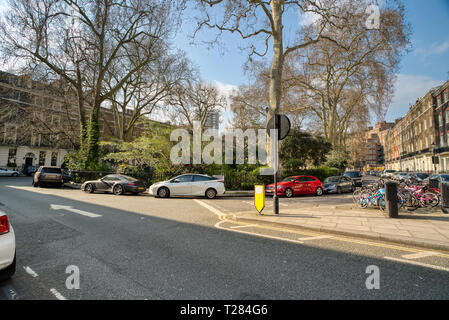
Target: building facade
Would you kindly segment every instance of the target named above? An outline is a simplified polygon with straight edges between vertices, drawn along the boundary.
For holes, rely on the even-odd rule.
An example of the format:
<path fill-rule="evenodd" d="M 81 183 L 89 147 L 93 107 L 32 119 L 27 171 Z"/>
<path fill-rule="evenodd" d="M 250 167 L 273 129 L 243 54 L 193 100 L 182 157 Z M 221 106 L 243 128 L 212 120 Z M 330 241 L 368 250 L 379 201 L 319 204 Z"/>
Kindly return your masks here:
<path fill-rule="evenodd" d="M 65 88 L 58 83 L 54 83 L 49 85 L 34 81 L 25 76 L 18 76 L 0 71 L 0 167 L 14 167 L 22 169 L 32 165 L 59 166 L 63 164 L 65 155 L 71 150 L 79 148 L 79 121 L 78 110 L 75 99 L 65 92 Z M 115 115 L 109 108 L 101 108 L 99 125 L 102 139 L 106 139 L 116 136 L 114 131 L 116 127 L 117 117 L 122 117 L 122 113 Z M 137 126 L 132 134 L 133 138 L 142 135 L 143 129 Z M 132 118 L 133 114 L 132 110 L 127 110 L 124 116 L 125 122 Z"/>
<path fill-rule="evenodd" d="M 386 161 L 387 169 L 397 170 L 395 171 L 444 172 L 449 171 L 449 120 L 448 91 L 449 81 L 443 85 L 430 90 L 421 98 L 417 99 L 415 104 L 411 106 L 406 115 L 401 119 L 397 120 L 395 126 L 389 130 L 386 136 Z M 438 163 L 434 163 L 433 159 L 434 155 L 438 159 Z"/>

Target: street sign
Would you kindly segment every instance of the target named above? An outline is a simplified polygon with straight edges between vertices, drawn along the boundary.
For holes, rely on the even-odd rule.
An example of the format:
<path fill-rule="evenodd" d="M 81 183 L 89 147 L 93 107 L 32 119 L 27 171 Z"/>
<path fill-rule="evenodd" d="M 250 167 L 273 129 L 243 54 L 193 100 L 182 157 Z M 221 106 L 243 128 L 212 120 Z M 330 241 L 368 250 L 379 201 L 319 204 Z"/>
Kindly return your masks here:
<path fill-rule="evenodd" d="M 279 140 L 281 140 L 285 139 L 288 135 L 290 131 L 291 127 L 291 123 L 288 117 L 284 115 L 275 115 L 277 116 L 270 119 L 267 125 L 267 132 L 270 137 L 271 135 L 271 130 L 276 129 L 280 130 L 279 131 Z M 274 121 L 276 117 L 276 127 Z"/>
<path fill-rule="evenodd" d="M 255 185 L 255 196 L 254 203 L 257 211 L 258 211 L 260 215 L 265 207 L 265 186 L 263 185 Z"/>

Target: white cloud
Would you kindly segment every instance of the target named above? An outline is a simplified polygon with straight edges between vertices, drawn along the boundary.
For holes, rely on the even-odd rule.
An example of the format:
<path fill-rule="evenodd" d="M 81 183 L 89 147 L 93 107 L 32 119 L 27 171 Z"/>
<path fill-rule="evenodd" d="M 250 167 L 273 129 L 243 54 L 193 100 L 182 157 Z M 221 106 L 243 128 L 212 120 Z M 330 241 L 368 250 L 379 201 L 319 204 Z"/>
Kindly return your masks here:
<path fill-rule="evenodd" d="M 421 47 L 418 48 L 414 51 L 415 55 L 419 55 L 424 57 L 425 58 L 436 55 L 440 55 L 448 51 L 449 49 L 449 40 L 447 40 L 443 42 L 434 43 L 429 46 L 425 48 Z"/>
<path fill-rule="evenodd" d="M 443 84 L 444 80 L 433 79 L 433 78 L 426 76 L 403 74 L 399 74 L 395 86 L 395 94 L 387 114 L 387 119 L 391 121 L 397 118 L 402 117 L 408 112 L 410 106 L 414 104 L 418 98 L 422 97 L 431 89 Z"/>

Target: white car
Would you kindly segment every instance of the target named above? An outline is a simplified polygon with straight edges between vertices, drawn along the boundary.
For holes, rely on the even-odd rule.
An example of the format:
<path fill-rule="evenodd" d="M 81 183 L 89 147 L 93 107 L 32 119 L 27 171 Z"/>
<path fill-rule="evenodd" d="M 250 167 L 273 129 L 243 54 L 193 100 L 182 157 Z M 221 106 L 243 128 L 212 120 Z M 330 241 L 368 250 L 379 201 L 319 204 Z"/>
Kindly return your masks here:
<path fill-rule="evenodd" d="M 19 171 L 15 170 L 6 169 L 0 168 L 0 176 L 9 176 L 16 177 L 20 175 Z"/>
<path fill-rule="evenodd" d="M 14 275 L 16 268 L 16 253 L 15 234 L 6 214 L 2 211 L 0 211 L 0 281 L 6 280 L 10 278 Z"/>
<path fill-rule="evenodd" d="M 149 190 L 149 194 L 162 198 L 166 198 L 172 196 L 204 196 L 209 199 L 212 199 L 219 195 L 225 194 L 225 190 L 224 181 L 219 178 L 206 175 L 192 174 L 184 174 L 167 181 L 159 182 L 152 185 Z"/>

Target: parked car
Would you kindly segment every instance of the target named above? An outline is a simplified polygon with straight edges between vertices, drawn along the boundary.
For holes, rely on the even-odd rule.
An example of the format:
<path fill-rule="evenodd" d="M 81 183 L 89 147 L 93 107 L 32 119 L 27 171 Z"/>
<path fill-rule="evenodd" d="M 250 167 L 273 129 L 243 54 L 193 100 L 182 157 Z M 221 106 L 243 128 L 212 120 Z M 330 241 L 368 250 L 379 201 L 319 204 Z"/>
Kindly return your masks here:
<path fill-rule="evenodd" d="M 285 196 L 289 198 L 295 195 L 316 194 L 314 195 L 321 196 L 324 192 L 324 188 L 322 184 L 316 177 L 310 176 L 292 176 L 282 180 L 282 181 L 277 184 L 277 196 Z M 274 183 L 266 186 L 266 195 L 274 195 Z"/>
<path fill-rule="evenodd" d="M 9 176 L 16 177 L 20 175 L 19 171 L 15 170 L 7 169 L 0 168 L 0 176 Z"/>
<path fill-rule="evenodd" d="M 380 176 L 382 178 L 392 178 L 393 174 L 397 172 L 394 170 L 384 170 Z"/>
<path fill-rule="evenodd" d="M 449 174 L 431 174 L 431 175 L 424 179 L 422 181 L 427 183 L 431 180 L 435 180 L 439 182 L 439 183 L 444 182 L 449 182 Z"/>
<path fill-rule="evenodd" d="M 0 281 L 7 280 L 13 276 L 16 270 L 16 253 L 15 234 L 13 228 L 8 219 L 8 217 L 4 211 L 0 211 Z"/>
<path fill-rule="evenodd" d="M 336 193 L 340 194 L 344 192 L 354 192 L 355 188 L 355 184 L 353 180 L 350 178 L 346 176 L 334 176 L 326 179 L 323 184 L 325 193 Z"/>
<path fill-rule="evenodd" d="M 82 184 L 81 189 L 82 190 L 88 193 L 101 192 L 108 192 L 112 193 L 116 195 L 122 195 L 126 193 L 138 194 L 142 192 L 146 191 L 145 185 L 140 181 L 132 177 L 120 174 L 110 174 L 99 179 L 91 181 L 87 181 Z"/>
<path fill-rule="evenodd" d="M 344 173 L 344 176 L 348 177 L 352 179 L 356 187 L 360 187 L 363 185 L 362 178 L 362 174 L 359 172 L 361 171 L 348 171 Z"/>
<path fill-rule="evenodd" d="M 24 174 L 28 175 L 26 176 L 31 176 L 35 174 L 35 173 L 39 168 L 39 166 L 31 166 L 27 167 L 24 171 Z"/>
<path fill-rule="evenodd" d="M 213 199 L 218 195 L 222 195 L 226 192 L 223 180 L 217 177 L 212 177 L 207 175 L 193 174 L 184 174 L 166 181 L 158 182 L 150 186 L 149 193 L 157 197 L 163 198 L 167 198 L 171 196 L 204 196 L 209 199 Z"/>
<path fill-rule="evenodd" d="M 63 187 L 62 186 L 64 185 L 61 168 L 55 167 L 48 167 L 43 166 L 39 167 L 38 171 L 35 172 L 33 180 L 33 186 L 35 187 L 39 187 L 45 185 L 55 185 Z"/>

